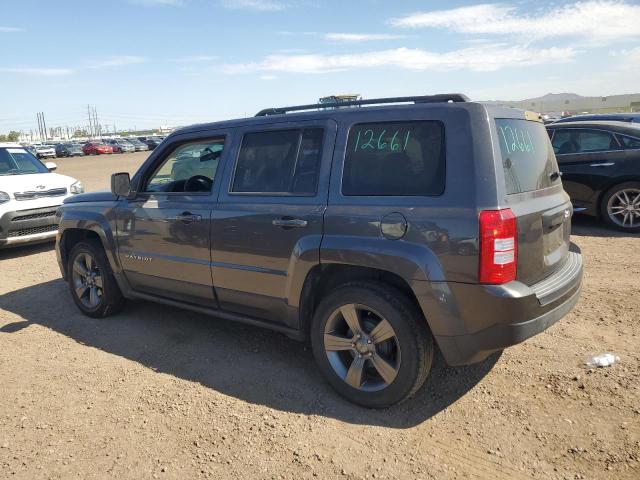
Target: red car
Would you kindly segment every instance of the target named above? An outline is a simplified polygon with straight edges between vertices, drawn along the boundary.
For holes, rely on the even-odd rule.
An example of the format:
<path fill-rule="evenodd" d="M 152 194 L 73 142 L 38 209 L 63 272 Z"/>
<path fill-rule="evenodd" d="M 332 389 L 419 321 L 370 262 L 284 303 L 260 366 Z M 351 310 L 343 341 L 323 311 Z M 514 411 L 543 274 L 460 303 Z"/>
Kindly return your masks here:
<path fill-rule="evenodd" d="M 110 146 L 100 142 L 87 142 L 82 149 L 85 155 L 112 154 L 114 149 Z"/>

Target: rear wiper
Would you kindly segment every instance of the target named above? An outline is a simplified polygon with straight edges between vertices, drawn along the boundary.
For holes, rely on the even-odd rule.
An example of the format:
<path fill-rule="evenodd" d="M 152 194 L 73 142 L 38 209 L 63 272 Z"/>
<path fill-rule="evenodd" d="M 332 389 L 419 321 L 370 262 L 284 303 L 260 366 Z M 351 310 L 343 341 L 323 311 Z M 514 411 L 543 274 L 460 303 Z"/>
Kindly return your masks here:
<path fill-rule="evenodd" d="M 551 181 L 554 181 L 562 176 L 562 172 L 558 171 L 554 172 L 553 171 L 550 175 L 549 173 L 549 177 Z"/>

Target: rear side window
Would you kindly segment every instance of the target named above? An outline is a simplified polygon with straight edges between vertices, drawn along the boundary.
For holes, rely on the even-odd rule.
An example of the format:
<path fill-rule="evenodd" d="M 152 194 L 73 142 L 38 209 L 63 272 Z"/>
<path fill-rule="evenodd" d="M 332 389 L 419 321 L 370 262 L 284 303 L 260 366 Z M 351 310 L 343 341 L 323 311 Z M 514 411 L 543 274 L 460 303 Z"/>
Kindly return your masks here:
<path fill-rule="evenodd" d="M 442 123 L 434 121 L 417 121 L 413 122 L 391 122 L 362 124 L 354 125 L 350 130 L 346 150 L 343 174 L 342 193 L 347 196 L 430 196 L 440 195 L 444 191 L 445 175 L 444 132 Z"/>
<path fill-rule="evenodd" d="M 246 134 L 243 139 L 238 159 L 231 192 L 242 193 L 257 193 L 301 195 L 312 195 L 316 193 L 319 167 L 321 162 L 323 134 L 324 130 L 320 128 L 301 129 L 263 132 Z"/>
<path fill-rule="evenodd" d="M 513 194 L 543 189 L 552 186 L 560 181 L 558 175 L 551 175 L 558 171 L 556 159 L 547 133 L 542 123 L 533 121 L 518 119 L 496 119 L 503 167 L 507 194 Z"/>
<path fill-rule="evenodd" d="M 553 142 L 553 147 L 556 154 L 566 154 L 585 153 L 602 151 L 619 150 L 620 147 L 612 134 L 608 132 L 598 130 L 576 129 L 557 129 L 554 135 Z"/>
<path fill-rule="evenodd" d="M 624 148 L 631 149 L 640 149 L 640 139 L 638 138 L 631 137 L 618 135 L 618 137 L 624 147 Z"/>

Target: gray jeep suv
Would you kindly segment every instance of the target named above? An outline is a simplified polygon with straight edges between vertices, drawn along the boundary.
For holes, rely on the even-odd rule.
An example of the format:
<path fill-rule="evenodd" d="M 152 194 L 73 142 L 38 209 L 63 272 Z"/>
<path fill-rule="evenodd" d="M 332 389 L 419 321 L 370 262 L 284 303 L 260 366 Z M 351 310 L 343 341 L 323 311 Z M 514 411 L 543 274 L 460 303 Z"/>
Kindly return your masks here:
<path fill-rule="evenodd" d="M 337 108 L 325 104 L 266 109 L 253 118 L 191 126 L 172 133 L 149 157 L 131 180 L 126 173 L 113 174 L 111 192 L 90 193 L 67 199 L 58 212 L 57 254 L 63 277 L 68 280 L 73 300 L 84 314 L 101 318 L 119 311 L 125 298 L 150 300 L 232 320 L 274 329 L 300 340 L 310 340 L 319 368 L 332 386 L 349 400 L 370 407 L 386 407 L 410 397 L 425 381 L 431 366 L 436 343 L 449 365 L 466 365 L 541 332 L 565 315 L 578 300 L 582 276 L 581 254 L 569 241 L 572 206 L 562 186 L 556 160 L 542 122 L 529 112 L 471 102 L 461 94 L 344 102 Z"/>

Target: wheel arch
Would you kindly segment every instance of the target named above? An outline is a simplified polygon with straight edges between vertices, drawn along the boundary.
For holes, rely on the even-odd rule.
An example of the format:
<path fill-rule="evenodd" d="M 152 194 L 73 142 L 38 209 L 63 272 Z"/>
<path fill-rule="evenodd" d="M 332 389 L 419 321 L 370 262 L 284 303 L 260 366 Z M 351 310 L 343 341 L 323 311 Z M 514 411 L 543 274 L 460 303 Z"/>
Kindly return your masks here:
<path fill-rule="evenodd" d="M 116 240 L 108 218 L 101 212 L 84 210 L 68 209 L 64 206 L 61 210 L 61 216 L 59 224 L 59 237 L 57 251 L 58 259 L 63 278 L 67 277 L 67 271 L 68 255 L 75 244 L 80 241 L 89 240 L 95 242 L 103 249 L 118 284 L 123 292 L 128 291 L 127 283 L 122 274 L 122 270 L 116 252 Z"/>
<path fill-rule="evenodd" d="M 336 263 L 329 264 L 318 264 L 309 271 L 301 291 L 299 309 L 299 325 L 301 335 L 305 340 L 309 338 L 310 329 L 313 317 L 320 302 L 327 294 L 340 285 L 356 282 L 373 282 L 391 286 L 405 295 L 421 313 L 422 310 L 415 293 L 409 283 L 402 277 L 396 273 L 378 268 Z"/>

